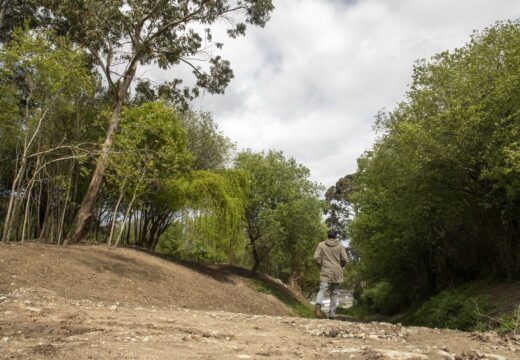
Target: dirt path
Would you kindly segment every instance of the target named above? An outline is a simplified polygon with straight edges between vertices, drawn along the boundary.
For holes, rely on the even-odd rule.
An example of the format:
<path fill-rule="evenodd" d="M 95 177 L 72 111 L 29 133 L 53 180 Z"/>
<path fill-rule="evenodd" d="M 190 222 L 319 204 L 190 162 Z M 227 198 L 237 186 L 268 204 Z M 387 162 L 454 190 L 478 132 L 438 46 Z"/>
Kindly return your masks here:
<path fill-rule="evenodd" d="M 494 360 L 520 359 L 520 343 L 512 339 L 501 339 L 492 333 L 476 334 L 421 328 L 408 328 L 382 323 L 365 324 L 275 316 L 242 314 L 225 312 L 209 312 L 170 307 L 141 306 L 83 300 L 67 300 L 48 290 L 22 288 L 0 297 L 0 358 L 5 359 L 362 359 L 366 360 L 387 359 L 463 359 L 467 360 L 486 359 Z"/>
<path fill-rule="evenodd" d="M 492 333 L 476 334 L 421 328 L 408 328 L 382 323 L 364 324 L 290 317 L 292 311 L 273 296 L 258 292 L 248 284 L 249 279 L 224 268 L 206 267 L 168 261 L 153 255 L 130 249 L 110 249 L 98 246 L 79 246 L 61 247 L 30 244 L 0 244 L 0 359 L 309 359 L 418 360 L 433 359 L 456 360 L 520 360 L 520 344 L 517 340 L 500 338 Z"/>

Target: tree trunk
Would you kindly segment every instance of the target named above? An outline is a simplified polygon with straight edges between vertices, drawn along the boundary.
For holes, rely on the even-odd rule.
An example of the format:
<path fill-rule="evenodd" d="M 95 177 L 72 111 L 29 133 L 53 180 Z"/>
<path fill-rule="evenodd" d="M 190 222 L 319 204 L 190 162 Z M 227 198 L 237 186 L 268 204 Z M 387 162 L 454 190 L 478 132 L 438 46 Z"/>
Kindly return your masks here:
<path fill-rule="evenodd" d="M 70 234 L 65 242 L 78 243 L 81 239 L 82 234 L 88 220 L 91 217 L 93 208 L 99 192 L 108 162 L 109 153 L 113 143 L 115 133 L 119 123 L 120 115 L 125 98 L 136 71 L 136 62 L 133 62 L 129 67 L 124 76 L 121 86 L 118 91 L 114 107 L 107 131 L 106 137 L 101 149 L 101 152 L 97 160 L 96 167 L 93 174 L 88 188 L 85 194 L 77 214 Z"/>
<path fill-rule="evenodd" d="M 31 197 L 34 181 L 31 180 L 30 185 L 29 183 L 29 188 L 26 193 L 26 197 L 27 197 L 26 201 L 25 212 L 24 216 L 22 232 L 21 240 L 22 244 L 26 239 L 26 233 L 27 225 L 29 221 L 30 211 L 30 207 Z"/>
<path fill-rule="evenodd" d="M 252 275 L 256 275 L 261 261 L 261 257 L 259 254 L 256 244 L 256 239 L 251 239 L 252 251 L 254 263 L 252 270 L 251 268 L 251 273 Z"/>
<path fill-rule="evenodd" d="M 39 177 L 39 186 L 37 203 L 36 208 L 36 224 L 33 235 L 33 238 L 36 239 L 39 237 L 39 231 L 41 230 L 42 224 L 42 200 L 41 202 L 42 197 L 43 187 L 40 175 Z"/>
<path fill-rule="evenodd" d="M 45 235 L 48 225 L 50 215 L 50 194 L 48 189 L 46 195 L 46 200 L 45 211 L 43 212 L 43 216 L 44 216 L 40 232 L 38 239 L 41 241 L 44 239 Z"/>
<path fill-rule="evenodd" d="M 64 229 L 65 217 L 67 212 L 67 208 L 69 201 L 71 193 L 71 190 L 73 179 L 72 173 L 70 177 L 70 181 L 67 187 L 67 194 L 65 199 L 63 208 L 59 225 L 59 231 L 57 239 L 57 245 L 59 246 L 64 235 Z M 72 172 L 74 168 L 74 164 L 73 162 L 70 168 L 70 172 L 73 173 Z"/>
<path fill-rule="evenodd" d="M 123 181 L 120 191 L 120 195 L 117 201 L 113 214 L 109 236 L 108 241 L 108 246 L 111 246 L 115 224 L 117 220 L 117 212 L 118 214 L 120 204 L 124 196 L 124 189 L 126 181 L 126 177 Z"/>
<path fill-rule="evenodd" d="M 126 233 L 125 240 L 125 244 L 127 247 L 130 243 L 130 238 L 132 227 L 132 223 L 133 213 L 130 213 L 129 218 L 129 220 Z"/>
<path fill-rule="evenodd" d="M 9 241 L 10 234 L 12 229 L 12 220 L 14 217 L 15 209 L 17 206 L 17 193 L 19 190 L 19 185 L 21 181 L 22 176 L 25 171 L 26 161 L 26 153 L 24 150 L 23 158 L 22 156 L 20 167 L 13 181 L 10 194 L 8 205 L 4 222 L 4 226 L 1 241 L 5 242 Z"/>
<path fill-rule="evenodd" d="M 125 215 L 122 226 L 119 232 L 118 236 L 116 240 L 115 247 L 117 247 L 121 239 L 124 230 L 128 220 L 133 204 L 134 201 L 136 197 L 137 187 L 135 189 L 131 200 Z M 130 224 L 129 227 L 127 234 L 128 234 L 127 239 L 127 243 L 130 230 Z"/>

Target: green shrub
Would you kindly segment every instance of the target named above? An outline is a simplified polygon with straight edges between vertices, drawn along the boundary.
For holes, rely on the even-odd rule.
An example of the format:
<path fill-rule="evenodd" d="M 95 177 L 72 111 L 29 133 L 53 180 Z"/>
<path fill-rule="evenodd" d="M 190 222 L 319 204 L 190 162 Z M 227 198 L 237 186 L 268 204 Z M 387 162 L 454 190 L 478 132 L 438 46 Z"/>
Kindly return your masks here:
<path fill-rule="evenodd" d="M 509 314 L 505 313 L 501 314 L 499 318 L 497 319 L 498 325 L 495 330 L 501 334 L 513 332 L 517 331 L 520 325 L 520 304 L 516 310 Z"/>
<path fill-rule="evenodd" d="M 340 308 L 342 307 L 337 308 L 336 313 L 336 314 L 341 315 L 348 316 L 353 318 L 362 319 L 370 315 L 372 315 L 367 308 L 361 305 L 357 304 L 351 307 L 347 308 Z"/>
<path fill-rule="evenodd" d="M 392 286 L 389 282 L 383 281 L 370 288 L 364 290 L 361 296 L 362 304 L 370 310 L 379 313 L 387 315 L 393 314 L 400 310 L 402 301 L 401 297 L 395 292 Z"/>
<path fill-rule="evenodd" d="M 481 314 L 489 312 L 491 308 L 489 299 L 482 297 L 473 298 L 465 295 L 458 291 L 452 290 L 447 290 L 441 292 L 428 300 L 412 315 L 412 322 L 416 325 L 420 325 L 430 327 L 455 329 L 469 331 L 478 328 L 481 318 Z"/>

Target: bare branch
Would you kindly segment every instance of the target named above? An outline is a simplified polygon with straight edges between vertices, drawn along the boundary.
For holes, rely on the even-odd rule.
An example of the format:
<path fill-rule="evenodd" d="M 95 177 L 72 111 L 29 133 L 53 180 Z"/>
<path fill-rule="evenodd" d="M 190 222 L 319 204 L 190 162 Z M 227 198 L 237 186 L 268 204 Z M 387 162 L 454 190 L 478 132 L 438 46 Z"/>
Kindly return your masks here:
<path fill-rule="evenodd" d="M 98 145 L 93 143 L 83 142 L 85 143 L 80 143 L 76 145 L 59 145 L 51 149 L 35 153 L 32 154 L 27 156 L 27 158 L 31 158 L 37 156 L 48 154 L 58 150 L 64 149 L 77 150 L 81 152 L 85 152 L 92 153 L 92 150 L 84 149 L 79 146 L 87 144 L 92 145 Z"/>
<path fill-rule="evenodd" d="M 111 76 L 111 72 L 108 64 L 109 60 L 108 55 L 107 58 L 107 63 L 105 64 L 100 57 L 99 54 L 91 49 L 89 49 L 90 52 L 95 58 L 102 70 L 106 77 L 107 81 L 114 92 L 118 91 L 113 81 Z"/>
<path fill-rule="evenodd" d="M 205 6 L 200 6 L 198 9 L 182 18 L 176 21 L 171 22 L 165 25 L 154 33 L 150 33 L 152 34 L 144 41 L 152 41 L 159 36 L 170 29 L 179 25 L 183 23 L 186 23 L 197 18 L 195 17 L 200 14 L 203 10 Z"/>

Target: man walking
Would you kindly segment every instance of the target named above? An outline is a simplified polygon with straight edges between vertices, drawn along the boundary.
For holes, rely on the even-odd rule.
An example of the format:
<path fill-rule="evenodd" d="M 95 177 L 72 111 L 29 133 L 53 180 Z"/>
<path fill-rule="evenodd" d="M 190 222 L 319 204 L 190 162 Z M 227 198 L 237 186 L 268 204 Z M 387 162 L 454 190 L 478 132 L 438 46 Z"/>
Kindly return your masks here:
<path fill-rule="evenodd" d="M 337 238 L 338 232 L 334 230 L 329 230 L 327 240 L 320 242 L 316 250 L 313 259 L 320 268 L 320 287 L 317 295 L 316 302 L 315 314 L 317 318 L 321 318 L 321 308 L 325 293 L 330 289 L 329 319 L 334 319 L 339 292 L 339 288 L 343 281 L 343 268 L 346 264 L 347 260 L 347 255 L 344 247 Z"/>

